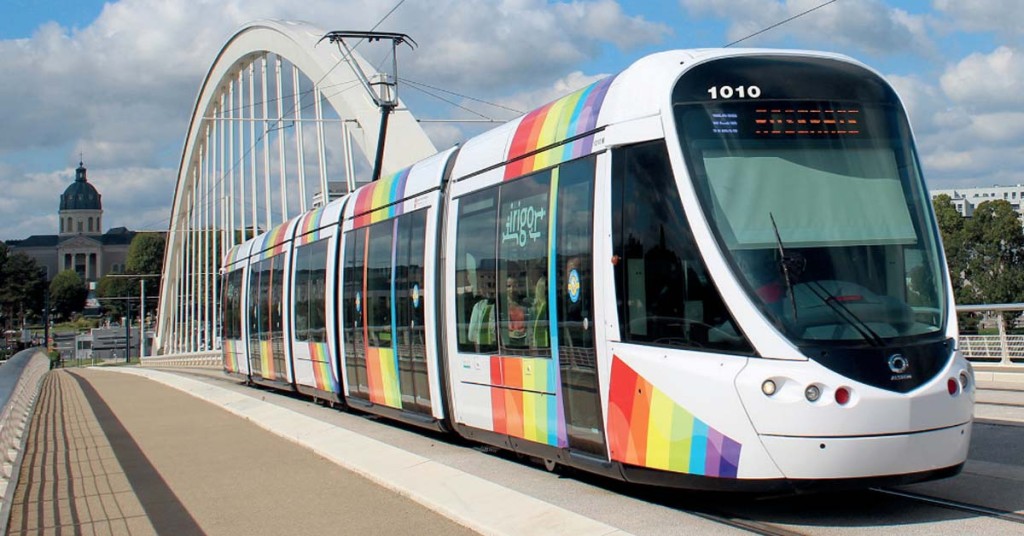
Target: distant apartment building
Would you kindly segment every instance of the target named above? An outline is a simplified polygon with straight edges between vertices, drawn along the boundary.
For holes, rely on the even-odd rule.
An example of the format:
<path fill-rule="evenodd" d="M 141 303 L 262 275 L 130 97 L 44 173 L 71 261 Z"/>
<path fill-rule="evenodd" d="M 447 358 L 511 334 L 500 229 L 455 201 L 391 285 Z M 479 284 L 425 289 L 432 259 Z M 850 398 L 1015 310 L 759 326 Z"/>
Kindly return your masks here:
<path fill-rule="evenodd" d="M 1004 200 L 1010 203 L 1024 223 L 1024 212 L 1022 212 L 1022 204 L 1024 204 L 1024 185 L 1018 184 L 1014 186 L 973 187 L 937 190 L 930 190 L 933 199 L 942 194 L 949 196 L 955 209 L 964 217 L 972 217 L 975 210 L 979 204 L 989 201 Z"/>

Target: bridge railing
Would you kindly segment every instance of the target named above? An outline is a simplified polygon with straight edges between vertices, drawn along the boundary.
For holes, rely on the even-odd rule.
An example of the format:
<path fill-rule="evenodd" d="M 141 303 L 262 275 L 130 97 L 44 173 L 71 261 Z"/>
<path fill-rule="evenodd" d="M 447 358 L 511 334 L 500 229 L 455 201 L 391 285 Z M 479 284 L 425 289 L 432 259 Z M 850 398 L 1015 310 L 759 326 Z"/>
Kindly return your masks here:
<path fill-rule="evenodd" d="M 27 430 L 43 377 L 50 367 L 50 360 L 43 351 L 37 348 L 33 348 L 20 352 L 0 366 L 0 534 L 6 534 L 6 529 L 10 514 L 11 504 L 20 472 L 22 456 L 27 435 Z"/>
<path fill-rule="evenodd" d="M 141 365 L 149 367 L 175 367 L 198 368 L 221 368 L 223 364 L 221 351 L 209 351 L 186 353 L 152 356 L 142 358 Z"/>
<path fill-rule="evenodd" d="M 1012 304 L 993 304 L 961 305 L 957 306 L 957 313 L 970 313 L 982 315 L 978 326 L 990 326 L 986 329 L 991 332 L 991 326 L 996 327 L 996 333 L 985 334 L 965 332 L 962 324 L 959 345 L 960 352 L 972 362 L 1005 368 L 1024 370 L 1024 330 L 1019 333 L 1011 333 L 1012 326 L 1007 325 L 1007 316 L 1017 316 L 1024 311 L 1024 303 L 1014 303 Z M 1018 313 L 1015 315 L 1009 315 L 1005 313 Z"/>
<path fill-rule="evenodd" d="M 959 349 L 966 358 L 976 363 L 1024 370 L 1024 329 L 1019 333 L 1011 333 L 1006 321 L 1004 313 L 1024 313 L 1024 302 L 1015 304 L 994 304 L 960 305 L 956 308 L 958 313 L 973 313 L 982 315 L 979 325 L 996 327 L 996 333 L 984 334 L 971 333 L 961 330 Z M 142 361 L 142 366 L 161 367 L 222 368 L 221 352 L 217 350 L 145 357 Z"/>

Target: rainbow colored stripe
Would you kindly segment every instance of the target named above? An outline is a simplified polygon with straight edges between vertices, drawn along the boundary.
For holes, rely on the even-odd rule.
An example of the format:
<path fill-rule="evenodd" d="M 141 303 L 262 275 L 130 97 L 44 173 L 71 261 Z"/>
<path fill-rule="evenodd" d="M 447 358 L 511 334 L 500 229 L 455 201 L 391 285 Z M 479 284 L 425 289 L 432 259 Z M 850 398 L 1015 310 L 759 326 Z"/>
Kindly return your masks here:
<path fill-rule="evenodd" d="M 527 114 L 520 122 L 509 146 L 504 178 L 508 180 L 589 154 L 593 149 L 594 132 L 600 110 L 608 90 L 616 76 L 611 76 L 557 100 Z M 568 140 L 572 141 L 559 146 L 555 146 Z"/>
<path fill-rule="evenodd" d="M 494 432 L 550 445 L 559 445 L 558 400 L 555 394 L 556 376 L 552 360 L 544 358 L 517 358 L 492 356 L 490 365 L 491 379 L 491 401 Z"/>
<path fill-rule="evenodd" d="M 257 248 L 258 254 L 255 259 L 262 260 L 283 253 L 287 248 L 287 232 L 289 227 L 289 223 L 285 223 L 275 227 L 265 234 L 262 237 Z"/>
<path fill-rule="evenodd" d="M 296 233 L 296 245 L 299 246 L 314 242 L 322 238 L 326 231 L 323 227 L 323 218 L 326 207 L 320 207 L 303 215 L 299 221 Z"/>
<path fill-rule="evenodd" d="M 742 445 L 696 418 L 628 366 L 617 356 L 613 356 L 610 383 L 608 425 L 608 436 L 612 459 L 634 465 L 697 475 L 727 478 L 736 478 Z"/>
<path fill-rule="evenodd" d="M 240 373 L 240 368 L 238 359 L 239 355 L 238 349 L 241 343 L 241 341 L 230 339 L 224 339 L 222 344 L 223 360 L 225 371 L 232 373 Z"/>
<path fill-rule="evenodd" d="M 383 348 L 367 347 L 367 353 L 366 364 L 367 380 L 371 402 L 395 408 L 402 408 L 401 395 L 398 376 L 398 365 L 393 348 Z"/>
<path fill-rule="evenodd" d="M 405 198 L 408 179 L 411 168 L 407 168 L 394 174 L 363 187 L 358 191 L 354 209 L 354 228 L 366 226 L 395 217 L 403 213 L 402 206 L 398 202 Z"/>
<path fill-rule="evenodd" d="M 492 428 L 494 432 L 553 446 L 567 446 L 567 441 L 561 384 L 558 378 L 559 363 L 557 330 L 549 330 L 552 358 L 532 358 L 492 356 L 490 362 Z M 548 211 L 552 215 L 548 222 L 548 242 L 549 256 L 547 281 L 555 281 L 555 235 L 558 182 L 558 169 L 552 172 Z M 548 285 L 548 304 L 557 303 L 557 289 L 555 285 Z M 557 325 L 557 307 L 547 307 L 549 325 Z"/>
<path fill-rule="evenodd" d="M 272 341 L 266 340 L 262 340 L 259 342 L 260 360 L 260 375 L 262 378 L 272 380 L 276 378 L 276 372 L 274 368 L 273 351 L 273 345 Z"/>
<path fill-rule="evenodd" d="M 332 372 L 330 364 L 332 359 L 327 343 L 313 342 L 307 342 L 308 348 L 313 370 L 315 385 L 318 390 L 330 392 L 339 392 L 339 387 L 337 378 Z"/>
<path fill-rule="evenodd" d="M 245 258 L 242 254 L 243 249 L 241 244 L 233 246 L 226 255 L 225 261 L 225 265 L 230 265 L 240 261 Z"/>

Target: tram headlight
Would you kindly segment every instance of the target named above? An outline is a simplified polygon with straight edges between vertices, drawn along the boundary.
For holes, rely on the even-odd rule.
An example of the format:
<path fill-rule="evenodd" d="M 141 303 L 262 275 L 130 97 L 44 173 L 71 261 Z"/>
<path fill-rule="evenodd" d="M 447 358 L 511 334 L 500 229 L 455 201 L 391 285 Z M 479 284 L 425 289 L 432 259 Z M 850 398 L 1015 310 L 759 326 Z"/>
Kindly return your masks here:
<path fill-rule="evenodd" d="M 763 382 L 761 387 L 764 395 L 768 396 L 772 396 L 776 393 L 777 389 L 776 383 L 773 380 L 769 379 Z"/>
<path fill-rule="evenodd" d="M 959 379 L 961 390 L 966 391 L 968 388 L 970 381 L 970 377 L 966 371 L 961 371 L 959 375 Z"/>
<path fill-rule="evenodd" d="M 821 389 L 816 385 L 809 385 L 805 390 L 805 395 L 806 399 L 810 402 L 816 402 L 820 398 L 821 394 Z"/>

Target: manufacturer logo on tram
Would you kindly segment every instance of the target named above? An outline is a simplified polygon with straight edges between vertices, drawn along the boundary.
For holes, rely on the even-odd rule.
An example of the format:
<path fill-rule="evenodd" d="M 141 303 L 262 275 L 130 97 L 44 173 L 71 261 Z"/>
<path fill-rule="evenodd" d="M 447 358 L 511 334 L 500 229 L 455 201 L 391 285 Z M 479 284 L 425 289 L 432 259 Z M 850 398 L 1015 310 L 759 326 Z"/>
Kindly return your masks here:
<path fill-rule="evenodd" d="M 892 354 L 888 360 L 888 365 L 890 369 L 894 374 L 891 378 L 892 381 L 904 380 L 912 378 L 912 374 L 907 373 L 910 367 L 909 360 L 901 354 Z"/>

